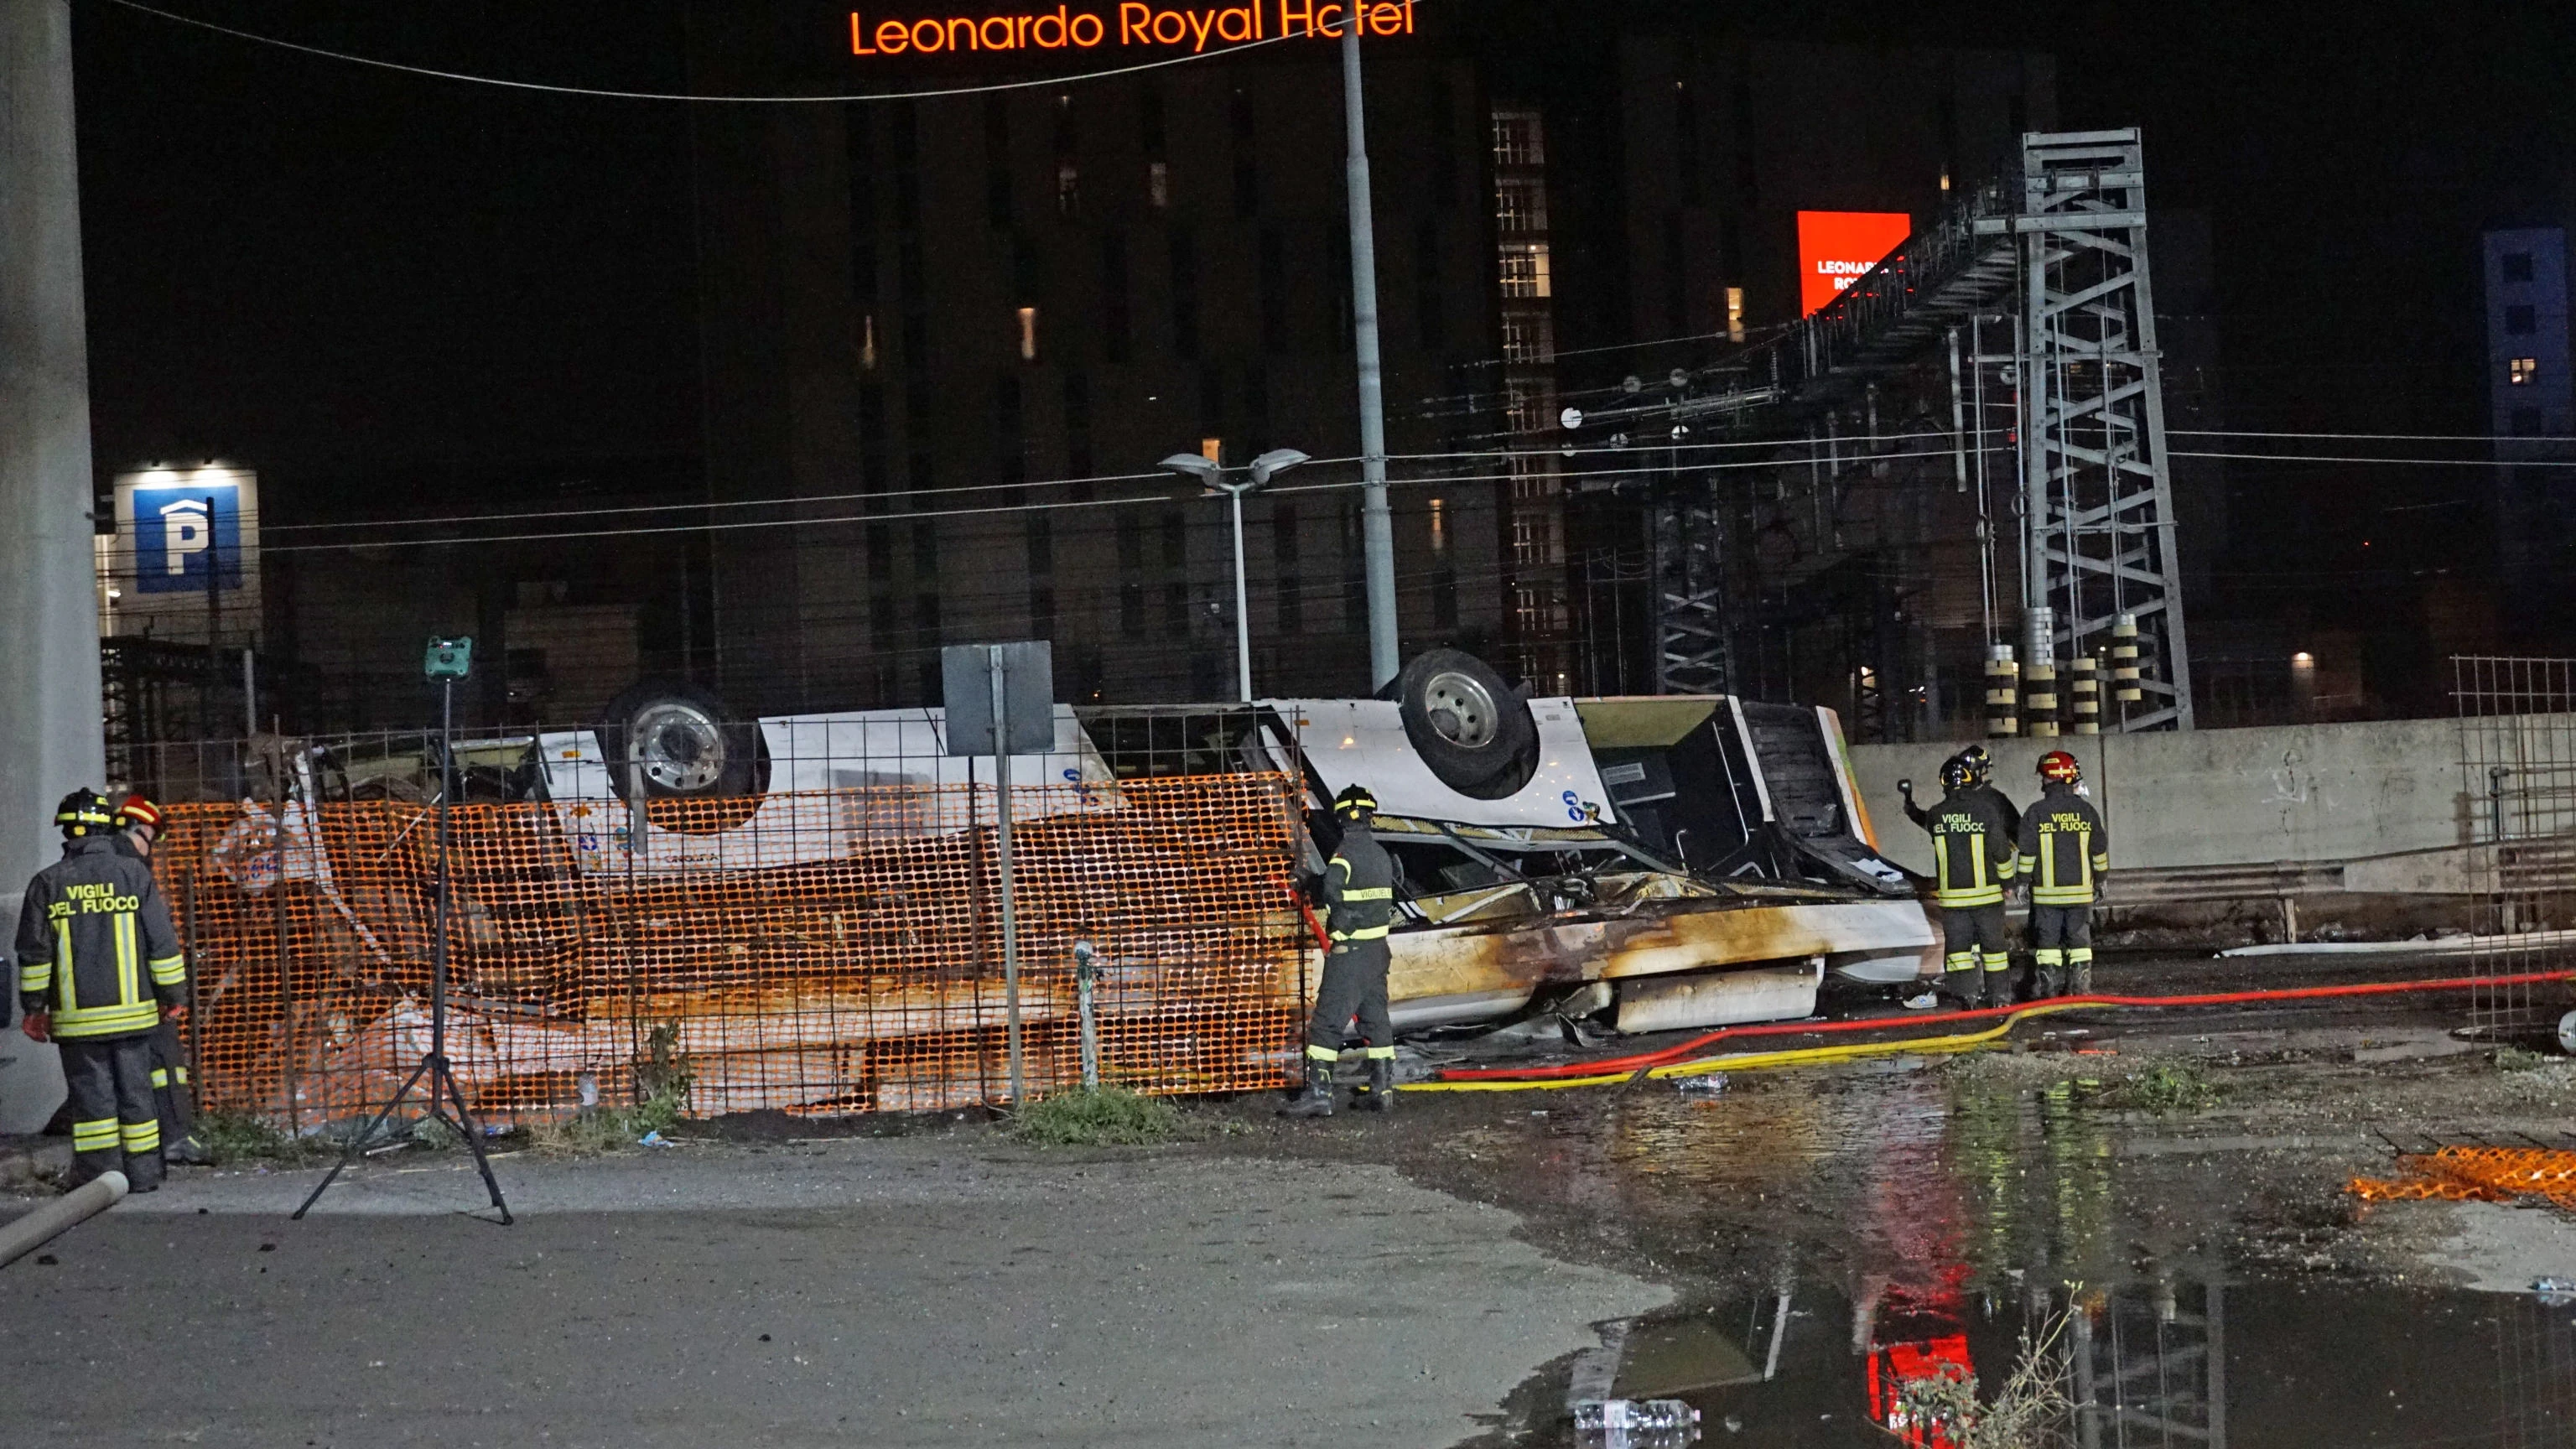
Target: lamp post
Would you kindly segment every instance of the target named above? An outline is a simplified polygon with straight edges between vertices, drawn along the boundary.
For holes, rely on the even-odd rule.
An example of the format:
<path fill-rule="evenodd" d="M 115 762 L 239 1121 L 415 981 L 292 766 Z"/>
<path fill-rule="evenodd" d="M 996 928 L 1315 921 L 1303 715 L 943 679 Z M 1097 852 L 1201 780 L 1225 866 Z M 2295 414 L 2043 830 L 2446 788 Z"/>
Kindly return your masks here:
<path fill-rule="evenodd" d="M 1227 471 L 1218 461 L 1198 454 L 1177 454 L 1162 460 L 1159 466 L 1197 479 L 1203 486 L 1204 496 L 1227 495 L 1231 501 L 1239 698 L 1248 704 L 1253 698 L 1248 622 L 1246 570 L 1242 509 L 1244 495 L 1265 486 L 1278 475 L 1310 459 L 1308 454 L 1292 449 L 1275 449 L 1257 456 L 1235 479 L 1228 480 Z"/>

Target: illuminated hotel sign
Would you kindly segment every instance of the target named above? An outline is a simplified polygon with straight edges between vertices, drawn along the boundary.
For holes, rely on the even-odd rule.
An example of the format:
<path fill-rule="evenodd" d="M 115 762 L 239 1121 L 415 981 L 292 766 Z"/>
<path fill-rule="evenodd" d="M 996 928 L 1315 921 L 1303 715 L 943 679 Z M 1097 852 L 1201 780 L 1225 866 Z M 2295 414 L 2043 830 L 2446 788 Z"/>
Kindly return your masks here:
<path fill-rule="evenodd" d="M 1286 39 L 1338 39 L 1352 26 L 1364 37 L 1413 34 L 1415 0 L 1255 0 L 1248 4 L 1197 9 L 1161 7 L 1129 0 L 1110 9 L 1074 9 L 1068 4 L 1044 11 L 984 16 L 887 17 L 869 21 L 860 10 L 850 12 L 851 52 L 860 57 L 983 51 L 1011 52 L 1151 47 L 1203 52 L 1211 45 Z"/>
<path fill-rule="evenodd" d="M 1801 314 L 1813 314 L 1903 244 L 1912 231 L 1909 213 L 1818 212 L 1802 211 L 1797 213 Z"/>

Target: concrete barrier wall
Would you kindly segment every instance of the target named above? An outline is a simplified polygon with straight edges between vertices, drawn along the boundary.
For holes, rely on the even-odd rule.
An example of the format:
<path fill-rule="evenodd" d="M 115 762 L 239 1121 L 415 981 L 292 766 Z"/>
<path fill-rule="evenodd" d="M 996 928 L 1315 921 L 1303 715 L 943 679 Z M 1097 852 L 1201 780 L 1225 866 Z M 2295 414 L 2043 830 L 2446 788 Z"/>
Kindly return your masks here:
<path fill-rule="evenodd" d="M 2051 747 L 2076 755 L 2113 836 L 2114 869 L 2335 860 L 2468 844 L 2471 810 L 2486 808 L 2464 788 L 2460 726 L 2452 720 L 2418 720 L 1991 741 L 1997 785 L 2020 807 L 2038 795 L 2035 761 Z M 1929 870 L 1928 837 L 1904 817 L 1896 780 L 1910 777 L 1926 805 L 1939 797 L 1938 766 L 1968 740 L 1945 744 L 1856 746 L 1851 750 L 1856 777 L 1886 853 L 1911 870 Z M 2566 725 L 2555 717 L 2531 721 L 2530 734 L 2555 737 Z"/>

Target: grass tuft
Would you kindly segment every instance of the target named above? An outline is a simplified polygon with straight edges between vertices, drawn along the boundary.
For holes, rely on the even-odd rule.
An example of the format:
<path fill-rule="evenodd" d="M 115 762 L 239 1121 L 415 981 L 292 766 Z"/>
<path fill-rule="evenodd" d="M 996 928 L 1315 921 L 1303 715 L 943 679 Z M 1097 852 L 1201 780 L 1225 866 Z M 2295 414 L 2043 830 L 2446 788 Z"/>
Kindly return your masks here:
<path fill-rule="evenodd" d="M 252 1163 L 273 1164 L 295 1164 L 321 1160 L 336 1154 L 338 1145 L 322 1140 L 292 1136 L 258 1116 L 226 1111 L 210 1111 L 199 1114 L 192 1133 L 216 1166 L 232 1166 Z"/>
<path fill-rule="evenodd" d="M 2051 1319 L 2036 1336 L 2024 1334 L 2013 1368 L 1990 1402 L 1980 1402 L 1977 1377 L 1954 1372 L 1905 1381 L 1898 1387 L 1900 1410 L 1913 1424 L 1933 1430 L 1922 1436 L 1924 1442 L 1945 1442 L 1959 1449 L 2066 1449 L 2074 1443 L 2074 1405 L 2064 1388 L 2069 1368 L 2060 1341 L 2075 1308 Z"/>
<path fill-rule="evenodd" d="M 594 1155 L 634 1148 L 645 1135 L 673 1127 L 684 1114 L 686 1085 L 667 1084 L 634 1108 L 601 1106 L 582 1110 L 564 1121 L 538 1125 L 530 1131 L 531 1150 L 566 1156 Z"/>
<path fill-rule="evenodd" d="M 1181 1112 L 1168 1101 L 1146 1097 L 1122 1088 L 1106 1087 L 1097 1089 L 1078 1089 L 1033 1102 L 1013 1113 L 1008 1131 L 1023 1140 L 1053 1146 L 1153 1145 L 1171 1140 L 1181 1132 Z"/>
<path fill-rule="evenodd" d="M 2496 1049 L 2493 1055 L 2494 1065 L 2502 1072 L 2527 1072 L 2536 1070 L 2549 1063 L 2550 1058 L 2541 1053 L 2513 1046 L 2504 1046 Z"/>
<path fill-rule="evenodd" d="M 2159 1063 L 2146 1070 L 2106 1082 L 2093 1101 L 2107 1108 L 2142 1110 L 2160 1114 L 2206 1110 L 2223 1100 L 2225 1090 L 2196 1065 L 2185 1060 Z"/>

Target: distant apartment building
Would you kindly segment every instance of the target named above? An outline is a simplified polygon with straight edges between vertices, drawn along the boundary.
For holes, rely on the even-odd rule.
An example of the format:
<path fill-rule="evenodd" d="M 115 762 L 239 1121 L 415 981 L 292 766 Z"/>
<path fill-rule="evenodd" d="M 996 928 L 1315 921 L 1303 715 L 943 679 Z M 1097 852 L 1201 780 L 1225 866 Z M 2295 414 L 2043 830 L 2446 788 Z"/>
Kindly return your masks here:
<path fill-rule="evenodd" d="M 695 123 L 709 492 L 713 504 L 791 497 L 812 525 L 716 534 L 702 591 L 712 617 L 696 670 L 742 708 L 934 703 L 942 643 L 1049 637 L 1069 697 L 1118 701 L 1222 697 L 1232 681 L 1232 544 L 1223 509 L 1154 469 L 1170 453 L 1211 451 L 1235 465 L 1270 447 L 1296 447 L 1319 459 L 1250 504 L 1246 545 L 1256 688 L 1284 694 L 1367 690 L 1355 401 L 1341 85 L 1336 47 L 1298 42 L 1079 84 L 825 107 L 705 110 Z M 1571 475 L 1541 435 L 1572 393 L 1705 356 L 1633 350 L 1640 340 L 1741 335 L 1799 315 L 1795 214 L 1806 208 L 1932 213 L 1953 178 L 1990 172 L 2055 114 L 2051 63 L 2021 54 L 1780 46 L 1733 36 L 1723 15 L 1654 25 L 1533 2 L 1423 10 L 1420 33 L 1369 41 L 1367 95 L 1401 638 L 1407 651 L 1442 642 L 1482 651 L 1543 692 L 1587 688 L 1599 653 L 1641 647 L 1638 593 L 1586 588 L 1638 547 L 1637 500 Z M 812 25 L 695 26 L 690 72 L 701 90 L 753 90 L 783 74 L 823 75 Z M 1020 79 L 1025 59 L 870 64 L 868 90 Z"/>
<path fill-rule="evenodd" d="M 2568 561 L 2576 547 L 2576 468 L 2576 376 L 2572 378 L 2567 233 L 2560 227 L 2490 230 L 2483 238 L 2490 421 L 2496 470 L 2495 510 L 2499 574 L 2506 636 L 2538 637 L 2569 622 L 2571 603 Z"/>

